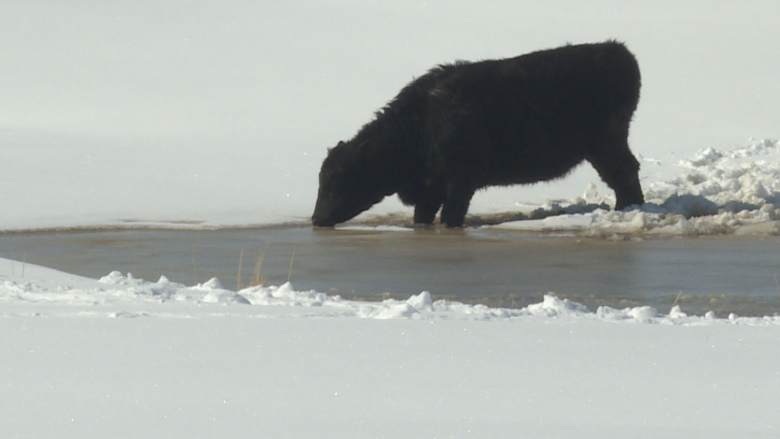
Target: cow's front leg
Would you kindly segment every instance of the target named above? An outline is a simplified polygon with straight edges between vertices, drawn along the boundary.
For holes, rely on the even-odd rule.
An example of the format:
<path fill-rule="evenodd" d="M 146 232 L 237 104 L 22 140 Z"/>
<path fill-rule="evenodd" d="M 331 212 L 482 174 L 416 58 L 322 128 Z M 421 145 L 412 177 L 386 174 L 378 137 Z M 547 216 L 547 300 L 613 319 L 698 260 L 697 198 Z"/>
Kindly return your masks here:
<path fill-rule="evenodd" d="M 451 183 L 447 190 L 447 195 L 442 208 L 441 219 L 441 223 L 449 227 L 462 227 L 468 210 L 469 204 L 475 190 L 467 185 L 456 183 Z"/>
<path fill-rule="evenodd" d="M 432 224 L 438 211 L 442 204 L 440 201 L 436 202 L 424 201 L 416 204 L 414 212 L 414 224 L 428 225 Z"/>
<path fill-rule="evenodd" d="M 439 184 L 438 185 L 431 179 L 426 182 L 426 184 L 418 190 L 418 198 L 415 203 L 414 220 L 414 224 L 425 225 L 430 225 L 434 222 L 436 214 L 441 207 L 444 199 L 444 192 Z"/>

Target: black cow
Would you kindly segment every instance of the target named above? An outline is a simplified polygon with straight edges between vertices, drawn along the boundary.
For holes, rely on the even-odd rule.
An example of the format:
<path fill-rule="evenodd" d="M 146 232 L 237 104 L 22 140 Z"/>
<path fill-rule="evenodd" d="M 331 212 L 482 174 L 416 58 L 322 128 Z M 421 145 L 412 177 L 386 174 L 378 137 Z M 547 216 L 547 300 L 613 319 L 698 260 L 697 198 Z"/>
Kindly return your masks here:
<path fill-rule="evenodd" d="M 603 43 L 566 46 L 507 59 L 466 62 L 438 66 L 409 84 L 348 142 L 341 142 L 329 151 L 319 174 L 320 187 L 312 221 L 315 226 L 331 226 L 350 219 L 396 192 L 404 205 L 415 205 L 414 220 L 415 224 L 431 224 L 441 206 L 441 223 L 451 227 L 462 226 L 471 199 L 476 190 L 490 186 L 534 183 L 564 176 L 585 159 L 590 162 L 616 194 L 616 209 L 642 204 L 644 200 L 638 176 L 639 164 L 628 147 L 629 125 L 638 102 L 640 91 L 640 71 L 635 58 L 621 42 L 609 41 Z"/>

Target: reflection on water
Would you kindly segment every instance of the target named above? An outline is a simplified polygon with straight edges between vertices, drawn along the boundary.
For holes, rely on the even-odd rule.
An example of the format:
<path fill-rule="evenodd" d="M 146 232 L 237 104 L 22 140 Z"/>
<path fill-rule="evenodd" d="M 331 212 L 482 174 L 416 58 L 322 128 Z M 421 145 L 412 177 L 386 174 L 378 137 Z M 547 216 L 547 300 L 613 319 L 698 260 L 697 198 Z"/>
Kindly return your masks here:
<path fill-rule="evenodd" d="M 0 234 L 0 256 L 21 260 L 91 277 L 99 277 L 117 269 L 154 282 L 163 274 L 172 280 L 190 285 L 217 276 L 227 289 L 250 284 L 259 261 L 259 274 L 268 284 L 281 284 L 291 277 L 295 289 L 315 289 L 351 299 L 378 300 L 389 298 L 405 299 L 426 289 L 435 298 L 500 307 L 520 307 L 539 302 L 547 292 L 585 304 L 593 311 L 602 304 L 618 308 L 648 305 L 666 313 L 676 301 L 685 313 L 702 314 L 711 309 L 721 316 L 734 312 L 741 316 L 780 314 L 780 287 L 775 276 L 780 274 L 780 237 L 745 238 L 721 237 L 628 241 L 613 241 L 490 230 L 448 230 L 436 228 L 415 230 L 378 230 L 312 229 L 306 227 L 206 231 L 164 231 L 138 230 L 45 234 Z"/>

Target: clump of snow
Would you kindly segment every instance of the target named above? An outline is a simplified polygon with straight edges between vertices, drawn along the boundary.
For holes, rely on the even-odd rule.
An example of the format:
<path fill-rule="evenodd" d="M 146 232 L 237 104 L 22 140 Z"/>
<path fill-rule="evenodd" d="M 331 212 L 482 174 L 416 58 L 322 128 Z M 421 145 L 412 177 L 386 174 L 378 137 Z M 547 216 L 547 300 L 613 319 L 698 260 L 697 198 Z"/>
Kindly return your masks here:
<path fill-rule="evenodd" d="M 651 199 L 659 199 L 668 197 L 674 194 L 688 194 L 705 197 L 721 209 L 736 212 L 775 203 L 780 193 L 780 185 L 777 180 L 780 175 L 780 144 L 776 139 L 751 140 L 747 145 L 723 152 L 710 148 L 699 151 L 692 159 L 679 161 L 679 166 L 687 171 L 667 182 L 651 183 L 645 194 Z"/>
<path fill-rule="evenodd" d="M 146 282 L 140 279 L 135 279 L 132 274 L 128 272 L 127 275 L 123 275 L 120 271 L 115 270 L 107 275 L 100 278 L 98 282 L 107 284 L 118 285 L 142 285 L 146 283 Z M 168 283 L 166 278 L 164 283 Z"/>
<path fill-rule="evenodd" d="M 247 288 L 240 291 L 241 295 L 249 300 L 251 304 L 258 305 L 277 305 L 300 306 L 322 306 L 328 304 L 337 304 L 341 302 L 340 296 L 333 296 L 331 297 L 324 293 L 313 291 L 298 291 L 294 290 L 291 284 L 288 282 L 280 286 L 256 286 Z"/>
<path fill-rule="evenodd" d="M 587 314 L 589 311 L 585 306 L 575 302 L 572 302 L 567 299 L 561 300 L 554 296 L 550 295 L 545 295 L 542 303 L 529 305 L 526 309 L 529 313 L 533 315 L 549 317 L 570 316 L 581 316 Z"/>
<path fill-rule="evenodd" d="M 567 203 L 545 203 L 533 212 L 530 220 L 514 221 L 488 227 L 537 231 L 567 231 L 590 236 L 631 235 L 699 235 L 733 233 L 776 234 L 780 231 L 780 142 L 772 139 L 752 140 L 746 145 L 726 151 L 709 148 L 700 151 L 690 159 L 673 162 L 651 159 L 656 167 L 665 168 L 664 172 L 653 169 L 662 178 L 644 177 L 642 181 L 646 204 L 627 211 L 611 211 L 607 205 L 615 203 L 612 195 L 601 196 L 593 183 L 589 184 L 582 196 Z"/>
<path fill-rule="evenodd" d="M 429 313 L 434 311 L 434 305 L 429 292 L 424 291 L 417 295 L 412 295 L 407 301 L 399 301 L 392 299 L 385 300 L 381 305 L 372 305 L 366 304 L 361 306 L 358 311 L 358 316 L 366 318 L 384 319 L 405 318 L 421 318 L 423 313 Z"/>
<path fill-rule="evenodd" d="M 205 293 L 200 300 L 206 303 L 239 304 L 250 304 L 249 300 L 239 294 L 224 288 L 219 280 L 215 276 L 205 283 L 199 284 L 191 288 L 193 291 L 201 291 Z M 177 296 L 180 300 L 184 300 L 187 296 L 185 294 L 181 294 Z"/>

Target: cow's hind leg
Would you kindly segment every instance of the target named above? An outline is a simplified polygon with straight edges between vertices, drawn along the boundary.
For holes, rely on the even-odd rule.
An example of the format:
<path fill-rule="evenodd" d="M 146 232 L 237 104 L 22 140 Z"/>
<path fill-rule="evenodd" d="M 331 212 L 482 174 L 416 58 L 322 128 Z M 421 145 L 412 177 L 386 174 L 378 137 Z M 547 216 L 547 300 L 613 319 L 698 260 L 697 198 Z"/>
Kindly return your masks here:
<path fill-rule="evenodd" d="M 616 199 L 615 210 L 621 210 L 632 205 L 643 205 L 644 199 L 638 175 L 640 164 L 630 150 L 626 138 L 620 138 L 605 142 L 601 142 L 586 158 L 592 165 L 606 184 L 615 191 Z"/>

